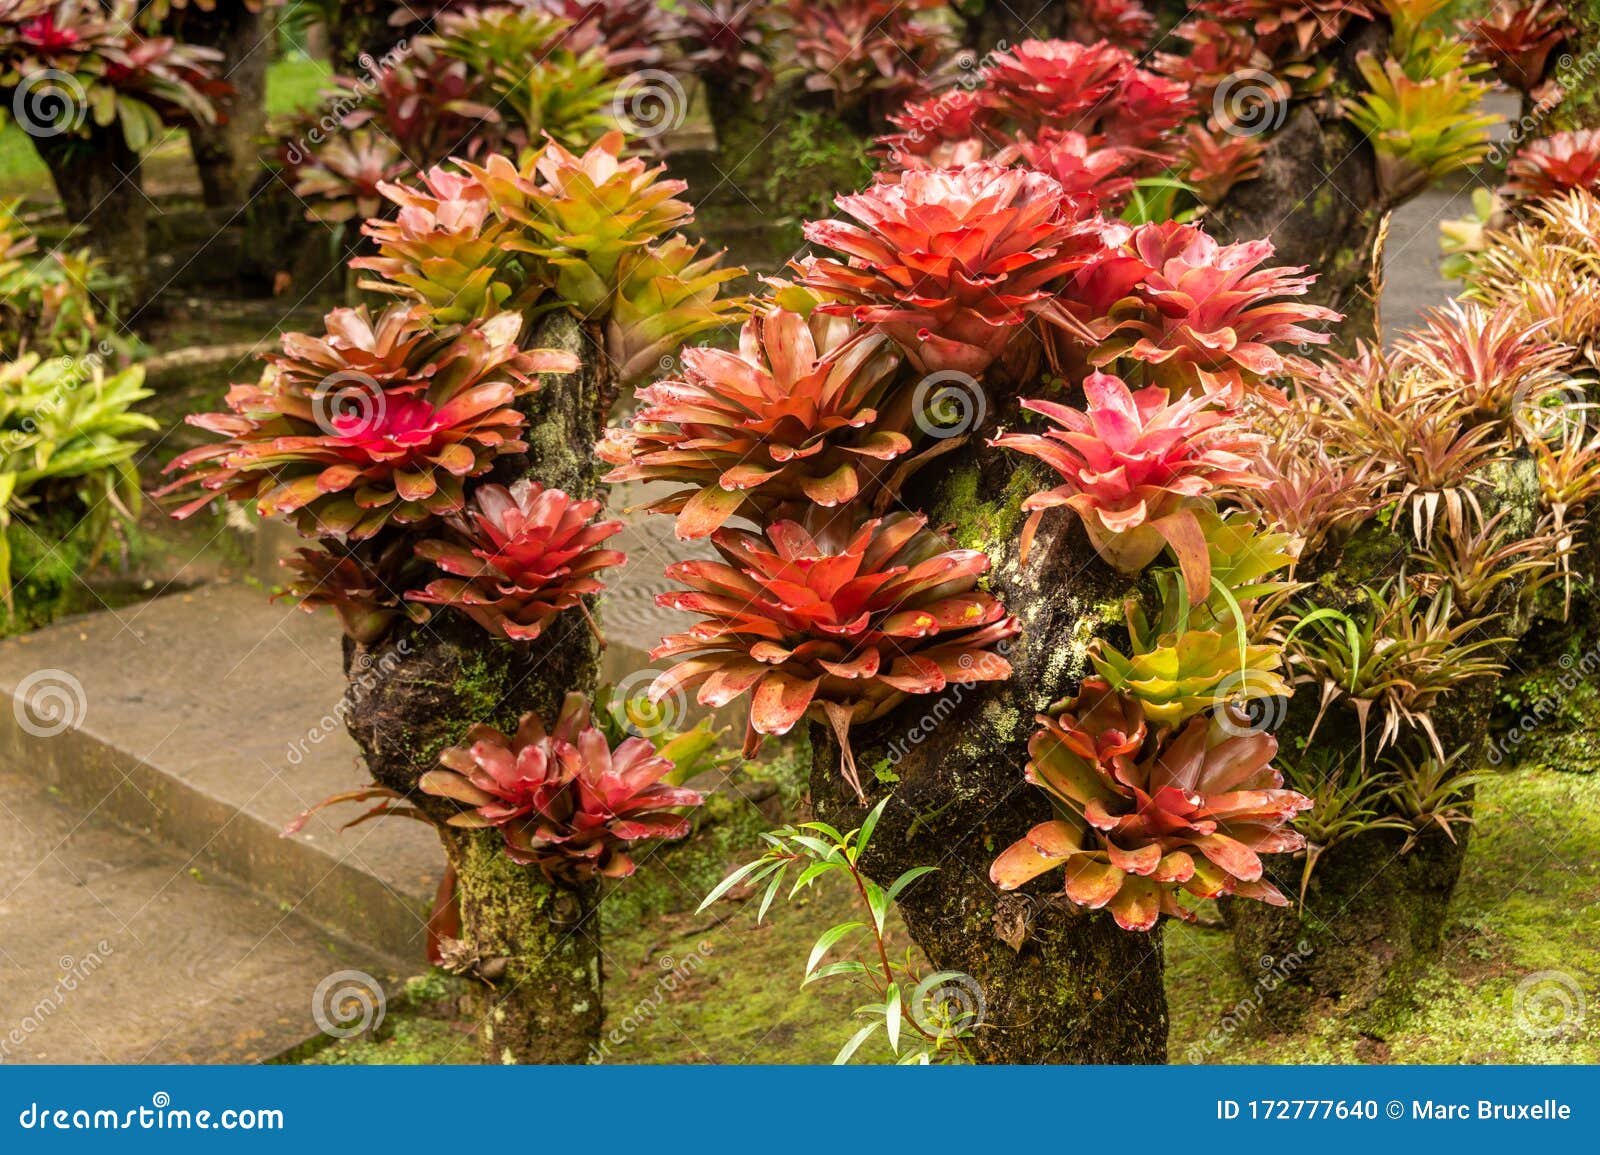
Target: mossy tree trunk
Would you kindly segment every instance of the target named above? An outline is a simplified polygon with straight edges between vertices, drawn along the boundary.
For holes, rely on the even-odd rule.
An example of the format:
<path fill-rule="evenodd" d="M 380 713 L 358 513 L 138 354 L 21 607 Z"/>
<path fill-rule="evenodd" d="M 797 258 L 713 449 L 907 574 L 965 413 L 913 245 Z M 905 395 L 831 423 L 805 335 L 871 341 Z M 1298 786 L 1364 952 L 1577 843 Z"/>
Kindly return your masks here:
<path fill-rule="evenodd" d="M 270 8 L 252 12 L 242 0 L 223 0 L 212 11 L 189 8 L 173 14 L 172 33 L 185 42 L 215 48 L 224 55 L 215 67 L 233 91 L 219 100 L 219 121 L 214 125 L 196 124 L 189 129 L 191 147 L 201 182 L 204 201 L 208 206 L 231 208 L 244 203 L 261 171 L 259 152 L 266 129 L 265 97 L 267 68 L 276 39 L 276 12 Z"/>
<path fill-rule="evenodd" d="M 483 722 L 512 733 L 521 714 L 531 709 L 552 720 L 568 691 L 593 692 L 599 679 L 600 647 L 581 613 L 562 614 L 535 643 L 513 644 L 493 639 L 459 614 L 441 612 L 425 625 L 406 624 L 372 648 L 347 643 L 347 727 L 360 745 L 376 781 L 413 799 L 438 819 L 456 809 L 414 791 L 421 775 L 437 767 L 438 752 L 460 741 L 470 725 Z M 503 853 L 498 832 L 444 831 L 445 850 L 455 871 L 463 925 L 462 957 L 478 976 L 480 1038 L 485 1060 L 498 1063 L 582 1063 L 600 1031 L 602 985 L 597 884 L 571 886 L 549 883 L 537 869 L 516 866 Z M 507 483 L 525 475 L 579 497 L 594 496 L 598 474 L 591 448 L 602 432 L 612 389 L 603 359 L 575 320 L 562 312 L 539 326 L 533 344 L 570 350 L 583 360 L 578 374 L 546 379 L 545 388 L 527 401 L 529 453 L 501 460 L 493 479 Z"/>
<path fill-rule="evenodd" d="M 1063 511 L 1046 519 L 1025 567 L 1017 559 L 1022 497 L 1049 484 L 1029 463 L 982 444 L 988 429 L 926 471 L 904 503 L 929 511 L 931 525 L 949 524 L 961 545 L 986 550 L 994 563 L 989 587 L 1021 621 L 1024 632 L 1006 648 L 1015 673 L 1008 682 L 949 687 L 944 693 L 913 698 L 882 721 L 852 730 L 852 742 L 871 805 L 891 795 L 862 867 L 883 885 L 917 865 L 939 867 L 913 884 L 898 902 L 908 929 L 936 969 L 965 972 L 982 991 L 982 1022 L 971 1043 L 980 1060 L 995 1063 L 1157 1063 L 1165 1061 L 1167 1025 L 1160 930 L 1145 935 L 1120 930 L 1106 912 L 1087 912 L 1061 899 L 1061 874 L 1047 875 L 1014 894 L 1001 893 L 989 880 L 989 866 L 1000 851 L 1050 815 L 1046 797 L 1022 777 L 1036 713 L 1075 688 L 1087 668 L 1086 649 L 1092 637 L 1119 629 L 1123 599 L 1131 584 L 1099 562 L 1075 518 Z M 812 800 L 821 817 L 845 830 L 859 824 L 865 812 L 839 774 L 839 750 L 820 726 L 813 726 Z"/>
<path fill-rule="evenodd" d="M 1556 107 L 1550 130 L 1600 127 L 1600 0 L 1572 0 L 1565 5 L 1576 31 L 1562 53 L 1552 58 L 1551 70 L 1563 90 L 1563 98 Z"/>
<path fill-rule="evenodd" d="M 1270 136 L 1260 177 L 1235 186 L 1220 205 L 1205 217 L 1205 225 L 1220 241 L 1237 242 L 1269 237 L 1276 248 L 1275 264 L 1307 267 L 1318 278 L 1307 298 L 1346 314 L 1346 320 L 1334 328 L 1334 341 L 1340 348 L 1351 349 L 1358 338 L 1372 339 L 1375 326 L 1374 253 L 1388 208 L 1379 196 L 1375 155 L 1360 133 L 1343 118 L 1339 99 L 1364 87 L 1353 62 L 1362 50 L 1382 55 L 1388 39 L 1385 25 L 1363 23 L 1334 56 L 1335 80 L 1326 94 L 1286 106 L 1283 121 Z"/>
<path fill-rule="evenodd" d="M 149 203 L 142 190 L 141 156 L 127 145 L 120 125 L 99 126 L 90 119 L 87 137 L 65 135 L 36 139 L 35 143 L 50 172 L 68 220 L 75 227 L 70 245 L 86 244 L 125 285 L 125 308 L 137 308 L 144 300 L 149 280 L 147 210 Z"/>
<path fill-rule="evenodd" d="M 1457 821 L 1448 831 L 1429 823 L 1411 841 L 1404 830 L 1369 829 L 1332 844 L 1316 858 L 1303 901 L 1281 908 L 1237 900 L 1222 901 L 1239 965 L 1248 977 L 1260 976 L 1263 959 L 1297 958 L 1284 981 L 1260 995 L 1279 1021 L 1292 1021 L 1316 1004 L 1320 1013 L 1363 1014 L 1406 998 L 1419 971 L 1439 956 L 1451 901 L 1470 839 L 1471 825 Z M 1356 613 L 1365 601 L 1363 590 L 1397 578 L 1411 551 L 1409 520 L 1396 529 L 1367 525 L 1338 555 L 1314 557 L 1299 578 L 1314 583 L 1306 598 L 1315 605 Z M 1369 723 L 1365 737 L 1356 714 L 1343 701 L 1330 705 L 1319 721 L 1319 686 L 1303 685 L 1295 695 L 1277 735 L 1284 751 L 1297 751 L 1308 745 L 1339 755 L 1328 764 L 1342 771 L 1356 759 L 1376 759 L 1376 726 Z M 1482 677 L 1461 681 L 1440 695 L 1430 711 L 1442 750 L 1462 752 L 1458 772 L 1489 768 L 1485 753 L 1498 679 Z M 1487 514 L 1509 507 L 1511 533 L 1530 531 L 1538 497 L 1530 462 L 1522 461 L 1485 477 L 1479 495 Z M 1523 581 L 1514 578 L 1501 586 L 1485 612 L 1504 614 L 1470 641 L 1503 638 L 1487 655 L 1505 663 L 1528 624 L 1521 608 Z M 1306 856 L 1267 855 L 1267 872 L 1286 896 L 1300 897 Z M 1422 731 L 1403 724 L 1400 739 L 1420 755 L 1430 747 Z M 1474 794 L 1469 785 L 1455 797 L 1469 807 Z"/>

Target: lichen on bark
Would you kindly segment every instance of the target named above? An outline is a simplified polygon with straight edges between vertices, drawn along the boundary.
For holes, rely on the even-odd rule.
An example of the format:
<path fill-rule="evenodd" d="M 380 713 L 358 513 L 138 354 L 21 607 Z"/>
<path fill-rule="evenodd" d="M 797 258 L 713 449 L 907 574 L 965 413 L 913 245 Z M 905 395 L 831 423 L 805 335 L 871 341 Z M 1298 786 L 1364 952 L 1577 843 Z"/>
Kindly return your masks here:
<path fill-rule="evenodd" d="M 1410 841 L 1405 831 L 1366 829 L 1328 847 L 1317 859 L 1301 903 L 1304 856 L 1266 856 L 1267 873 L 1283 892 L 1297 899 L 1284 909 L 1228 899 L 1221 903 L 1242 973 L 1259 976 L 1263 958 L 1298 960 L 1286 980 L 1261 996 L 1278 1019 L 1290 1022 L 1316 1005 L 1328 1013 L 1371 1017 L 1385 1013 L 1388 1004 L 1408 997 L 1411 978 L 1438 956 L 1447 914 L 1471 836 L 1471 825 L 1457 823 L 1449 834 L 1432 824 Z M 1300 577 L 1312 583 L 1304 599 L 1308 604 L 1344 612 L 1360 610 L 1366 588 L 1397 580 L 1412 550 L 1410 521 L 1401 517 L 1393 527 L 1369 522 L 1340 550 L 1313 557 Z M 1328 751 L 1361 751 L 1374 758 L 1372 733 L 1364 736 L 1356 713 L 1335 703 L 1322 711 L 1318 686 L 1306 685 L 1292 698 L 1277 736 L 1288 757 L 1299 757 L 1310 744 Z M 1461 682 L 1441 695 L 1430 711 L 1441 747 L 1448 753 L 1462 748 L 1473 769 L 1479 769 L 1494 707 L 1496 679 L 1483 677 Z M 1474 484 L 1487 517 L 1505 508 L 1511 533 L 1529 530 L 1538 500 L 1531 460 L 1521 459 L 1485 470 Z M 1529 623 L 1521 608 L 1524 581 L 1515 578 L 1501 587 L 1486 612 L 1499 615 L 1493 629 L 1502 640 L 1489 652 L 1505 662 Z M 1468 786 L 1458 796 L 1470 806 L 1474 792 Z"/>
<path fill-rule="evenodd" d="M 372 648 L 346 642 L 346 722 L 377 782 L 408 797 L 440 822 L 456 810 L 453 804 L 417 792 L 419 777 L 436 767 L 439 753 L 480 722 L 511 733 L 524 711 L 554 719 L 567 692 L 594 693 L 599 677 L 600 645 L 582 614 L 563 613 L 533 642 L 515 644 L 491 638 L 464 616 L 446 611 L 421 624 L 406 622 Z M 603 991 L 596 884 L 572 885 L 548 881 L 536 868 L 515 865 L 504 853 L 497 832 L 466 832 L 445 828 L 441 837 L 455 874 L 464 932 L 458 957 L 480 980 L 475 986 L 483 1058 L 490 1062 L 584 1062 L 600 1030 Z M 529 421 L 528 452 L 500 459 L 492 477 L 504 484 L 526 475 L 578 497 L 590 497 L 598 487 L 598 464 L 587 450 L 602 434 L 612 384 L 597 344 L 568 314 L 550 316 L 534 334 L 533 344 L 573 351 L 583 363 L 577 374 L 545 379 L 542 390 L 522 402 Z"/>
<path fill-rule="evenodd" d="M 1004 1063 L 1155 1063 L 1165 1061 L 1167 1030 L 1160 935 L 1121 931 L 1106 912 L 1087 912 L 1060 898 L 1061 877 L 1041 879 L 1016 893 L 1001 893 L 987 877 L 996 854 L 1050 814 L 1045 795 L 1026 784 L 1023 773 L 1036 713 L 1074 689 L 1085 670 L 1088 640 L 1120 631 L 1119 607 L 1132 585 L 1097 558 L 1075 517 L 1062 510 L 1045 520 L 1026 566 L 1018 558 L 1017 532 L 1021 498 L 1035 487 L 1032 468 L 975 437 L 913 482 L 904 502 L 992 558 L 989 587 L 1022 622 L 1023 634 L 1006 648 L 1015 673 L 1008 682 L 950 686 L 941 693 L 911 698 L 888 717 L 851 732 L 858 763 L 878 772 L 867 776 L 868 806 L 891 794 L 862 865 L 882 885 L 916 865 L 937 866 L 903 893 L 898 906 L 909 930 L 935 968 L 968 974 L 982 991 L 982 1021 L 971 1043 L 981 1061 Z M 812 799 L 820 815 L 843 830 L 859 824 L 865 811 L 841 780 L 838 748 L 821 726 L 813 726 Z"/>

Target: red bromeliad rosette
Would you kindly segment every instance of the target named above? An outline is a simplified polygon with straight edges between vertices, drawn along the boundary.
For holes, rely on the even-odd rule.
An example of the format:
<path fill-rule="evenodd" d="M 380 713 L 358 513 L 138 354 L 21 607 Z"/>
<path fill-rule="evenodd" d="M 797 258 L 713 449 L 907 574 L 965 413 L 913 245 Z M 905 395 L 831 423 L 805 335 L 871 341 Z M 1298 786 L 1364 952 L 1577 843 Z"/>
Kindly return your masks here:
<path fill-rule="evenodd" d="M 687 487 L 648 505 L 653 511 L 677 513 L 676 534 L 685 539 L 706 537 L 741 510 L 759 514 L 786 502 L 805 501 L 829 507 L 853 500 L 884 465 L 911 450 L 909 396 L 892 412 L 886 407 L 900 361 L 889 339 L 816 309 L 809 318 L 773 305 L 744 324 L 738 351 L 696 347 L 682 352 L 682 377 L 660 381 L 638 392 L 641 407 L 628 429 L 612 430 L 599 448 L 601 458 L 617 466 L 606 481 L 671 481 Z"/>
<path fill-rule="evenodd" d="M 715 708 L 750 694 L 745 754 L 754 754 L 762 735 L 787 733 L 803 716 L 830 725 L 842 745 L 844 773 L 859 795 L 861 790 L 849 739 L 850 726 L 879 718 L 910 695 L 937 693 L 949 685 L 1006 679 L 1012 666 L 992 648 L 1020 630 L 997 599 L 975 587 L 990 562 L 981 551 L 952 549 L 948 540 L 926 528 L 926 518 L 899 512 L 852 529 L 846 521 L 777 522 L 762 534 L 724 528 L 711 539 L 724 560 L 674 563 L 666 572 L 692 591 L 660 595 L 661 606 L 704 614 L 706 619 L 687 632 L 666 638 L 651 658 L 689 656 L 656 679 L 650 694 L 656 701 L 677 690 L 698 687 L 698 702 Z"/>
<path fill-rule="evenodd" d="M 991 879 L 1006 891 L 1057 868 L 1066 869 L 1065 894 L 1071 901 L 1095 910 L 1106 906 L 1124 930 L 1151 930 L 1162 913 L 1192 920 L 1193 915 L 1178 902 L 1180 891 L 1202 899 L 1234 894 L 1285 906 L 1286 898 L 1264 878 L 1260 855 L 1303 849 L 1306 840 L 1286 825 L 1313 802 L 1284 786 L 1281 775 L 1269 764 L 1278 747 L 1275 738 L 1214 717 L 1196 716 L 1175 734 L 1148 730 L 1138 701 L 1116 693 L 1102 679 L 1089 679 L 1059 716 L 1043 715 L 1031 743 L 1026 778 L 1050 796 L 1057 818 L 1037 825 L 998 857 L 991 868 Z"/>
<path fill-rule="evenodd" d="M 454 800 L 470 807 L 446 820 L 452 827 L 499 829 L 511 860 L 524 865 L 537 865 L 549 878 L 579 882 L 598 876 L 625 877 L 637 866 L 627 851 L 630 844 L 646 839 L 677 839 L 689 834 L 690 822 L 674 808 L 700 805 L 703 799 L 697 792 L 661 781 L 674 767 L 646 738 L 626 738 L 613 751 L 602 731 L 591 724 L 589 703 L 582 694 L 568 694 L 553 729 L 548 730 L 536 713 L 524 714 L 514 736 L 480 724 L 469 730 L 463 745 L 448 748 L 439 757 L 445 769 L 427 772 L 418 783 L 425 793 Z"/>
<path fill-rule="evenodd" d="M 525 479 L 508 488 L 489 484 L 476 489 L 468 514 L 449 519 L 450 539 L 428 539 L 417 544 L 416 553 L 453 576 L 432 581 L 424 590 L 407 594 L 412 601 L 458 608 L 489 632 L 516 641 L 534 641 L 560 612 L 574 607 L 585 613 L 583 595 L 599 593 L 606 587 L 595 575 L 601 570 L 623 564 L 627 558 L 619 551 L 599 548 L 601 543 L 622 529 L 621 521 L 594 521 L 602 505 L 598 500 L 574 501 L 564 492 Z"/>
<path fill-rule="evenodd" d="M 1058 426 L 1042 434 L 1004 433 L 991 443 L 1039 458 L 1062 475 L 1063 485 L 1027 497 L 1022 508 L 1033 511 L 1021 535 L 1024 558 L 1045 510 L 1066 505 L 1078 513 L 1097 552 L 1122 573 L 1138 573 L 1169 545 L 1185 573 L 1190 599 L 1203 603 L 1210 591 L 1208 547 L 1194 510 L 1202 498 L 1241 488 L 1265 488 L 1270 482 L 1255 468 L 1266 442 L 1202 395 L 1171 401 L 1166 390 L 1156 384 L 1132 393 L 1118 377 L 1095 373 L 1084 382 L 1087 412 L 1051 402 L 1025 399 L 1023 408 L 1039 413 Z"/>
<path fill-rule="evenodd" d="M 818 306 L 822 311 L 850 315 L 860 323 L 875 325 L 894 339 L 918 369 L 926 373 L 951 370 L 977 376 L 998 359 L 1032 307 L 1050 295 L 1048 286 L 1069 268 L 1073 258 L 1062 249 L 1077 227 L 1066 212 L 1061 186 L 1045 174 L 984 163 L 953 169 L 910 171 L 894 183 L 880 182 L 859 195 L 838 197 L 837 206 L 853 219 L 810 222 L 804 227 L 807 239 L 845 254 L 846 261 L 812 256 L 795 265 L 803 284 L 839 299 Z"/>

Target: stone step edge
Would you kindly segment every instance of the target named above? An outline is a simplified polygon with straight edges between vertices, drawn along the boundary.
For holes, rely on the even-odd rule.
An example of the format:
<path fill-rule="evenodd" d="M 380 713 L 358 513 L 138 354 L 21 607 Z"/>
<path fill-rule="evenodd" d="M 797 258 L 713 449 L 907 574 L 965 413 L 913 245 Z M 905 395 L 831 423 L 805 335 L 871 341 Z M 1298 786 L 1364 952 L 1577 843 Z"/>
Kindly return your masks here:
<path fill-rule="evenodd" d="M 377 952 L 403 976 L 426 970 L 424 926 L 433 896 L 402 894 L 358 862 L 339 854 L 337 847 L 281 836 L 279 828 L 80 727 L 51 736 L 37 736 L 24 731 L 12 710 L 0 710 L 0 760 L 40 780 L 64 800 L 133 833 L 190 856 L 192 866 L 211 871 L 337 939 Z"/>

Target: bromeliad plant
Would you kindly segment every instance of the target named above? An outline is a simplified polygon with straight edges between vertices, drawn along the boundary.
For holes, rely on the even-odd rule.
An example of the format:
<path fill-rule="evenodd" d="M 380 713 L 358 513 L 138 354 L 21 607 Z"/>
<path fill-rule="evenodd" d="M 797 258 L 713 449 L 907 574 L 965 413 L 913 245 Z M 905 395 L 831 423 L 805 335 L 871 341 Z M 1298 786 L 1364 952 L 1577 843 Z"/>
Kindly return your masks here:
<path fill-rule="evenodd" d="M 137 366 L 108 373 L 96 356 L 42 360 L 36 352 L 0 364 L 0 600 L 12 607 L 11 534 L 16 526 L 28 527 L 48 516 L 68 513 L 91 565 L 118 529 L 135 521 L 143 497 L 133 460 L 140 447 L 138 435 L 158 427 L 153 419 L 132 410 L 137 403 L 153 395 L 143 387 L 143 370 Z"/>
<path fill-rule="evenodd" d="M 805 89 L 827 94 L 837 115 L 860 108 L 873 118 L 899 105 L 923 87 L 924 81 L 954 46 L 948 27 L 925 18 L 924 11 L 944 7 L 939 0 L 788 0 L 783 8 L 797 63 L 804 75 Z"/>
<path fill-rule="evenodd" d="M 162 493 L 193 487 L 200 493 L 174 512 L 185 518 L 222 495 L 233 501 L 252 501 L 262 516 L 288 516 L 304 534 L 364 540 L 390 524 L 413 525 L 463 509 L 466 480 L 486 473 L 498 456 L 527 448 L 518 436 L 526 420 L 514 402 L 539 388 L 538 373 L 571 371 L 577 364 L 570 354 L 519 348 L 520 316 L 508 312 L 470 326 L 433 331 L 411 310 L 395 305 L 374 319 L 363 309 L 330 312 L 325 340 L 287 334 L 281 353 L 269 357 L 270 373 L 261 385 L 235 385 L 227 397 L 231 413 L 190 417 L 190 423 L 226 438 L 181 454 L 167 469 L 180 475 Z"/>
<path fill-rule="evenodd" d="M 118 126 L 131 151 L 142 154 L 172 125 L 215 122 L 217 115 L 209 90 L 216 80 L 214 66 L 222 54 L 212 49 L 179 43 L 170 37 L 142 35 L 137 23 L 138 5 L 132 0 L 19 0 L 0 11 L 0 89 L 17 94 L 4 105 L 46 137 L 64 134 L 87 137 L 92 127 Z"/>
<path fill-rule="evenodd" d="M 1500 81 L 1513 89 L 1531 97 L 1538 97 L 1546 80 L 1550 55 L 1574 32 L 1565 7 L 1557 0 L 1499 0 L 1487 15 L 1467 22 L 1466 29 L 1473 41 L 1476 54 L 1491 65 Z"/>
<path fill-rule="evenodd" d="M 1488 85 L 1474 79 L 1472 67 L 1464 65 L 1443 69 L 1431 64 L 1408 68 L 1408 62 L 1391 58 L 1381 62 L 1370 53 L 1364 53 L 1356 63 L 1369 91 L 1345 100 L 1343 107 L 1348 120 L 1367 137 L 1377 156 L 1379 195 L 1388 207 L 1411 197 L 1439 177 L 1481 162 L 1489 154 L 1489 130 L 1498 119 L 1477 110 Z"/>
<path fill-rule="evenodd" d="M 745 755 L 755 754 L 764 735 L 788 733 L 804 716 L 830 727 L 841 747 L 845 779 L 864 798 L 850 742 L 850 728 L 879 718 L 910 695 L 937 693 L 951 684 L 1005 679 L 1012 667 L 993 647 L 1020 629 L 998 600 L 977 586 L 990 561 L 981 551 L 956 549 L 920 516 L 898 512 L 857 525 L 847 508 L 834 515 L 819 507 L 801 522 L 777 521 L 760 533 L 722 528 L 710 538 L 723 560 L 674 562 L 666 573 L 693 591 L 658 595 L 661 606 L 704 614 L 706 619 L 685 633 L 668 637 L 650 656 L 683 658 L 656 680 L 649 693 L 653 701 L 685 689 L 696 689 L 699 703 L 716 708 L 749 694 Z"/>
<path fill-rule="evenodd" d="M 423 775 L 419 785 L 424 793 L 459 803 L 465 808 L 444 820 L 449 827 L 497 830 L 512 861 L 539 868 L 550 879 L 582 883 L 597 876 L 616 878 L 630 876 L 637 866 L 628 849 L 642 841 L 683 838 L 691 827 L 681 808 L 699 806 L 704 799 L 696 791 L 662 782 L 674 767 L 646 738 L 628 737 L 613 749 L 603 732 L 592 723 L 589 702 L 582 694 L 569 694 L 551 728 L 533 713 L 524 714 L 513 736 L 481 724 L 470 728 L 463 743 L 440 754 L 442 768 Z"/>
<path fill-rule="evenodd" d="M 478 488 L 466 513 L 446 519 L 447 538 L 419 541 L 415 552 L 451 576 L 433 581 L 424 589 L 406 595 L 412 601 L 458 608 L 490 633 L 516 641 L 533 641 L 562 610 L 577 609 L 587 617 L 582 597 L 605 589 L 595 574 L 626 562 L 625 554 L 598 546 L 623 528 L 620 521 L 594 522 L 600 501 L 573 501 L 567 494 L 524 478 L 509 488 L 489 484 Z"/>
<path fill-rule="evenodd" d="M 1341 315 L 1330 309 L 1293 300 L 1307 292 L 1312 280 L 1293 267 L 1262 267 L 1274 252 L 1267 239 L 1222 246 L 1197 225 L 1169 221 L 1138 226 L 1101 225 L 1096 246 L 1078 261 L 1065 286 L 1040 313 L 1046 324 L 1044 335 L 1053 365 L 1067 377 L 1080 377 L 1090 367 L 1112 372 L 1135 385 L 1159 384 L 1176 396 L 1195 390 L 1232 409 L 1256 392 L 1270 400 L 1282 397 L 1271 379 L 1304 379 L 1313 375 L 1311 364 L 1288 348 L 1327 343 L 1329 334 L 1306 326 L 1337 322 Z"/>
<path fill-rule="evenodd" d="M 1573 190 L 1581 190 L 1592 193 L 1600 189 L 1600 129 L 1582 129 L 1557 133 L 1528 142 L 1507 163 L 1507 179 L 1501 190 L 1502 194 L 1514 200 L 1527 202 L 1554 199 Z"/>
<path fill-rule="evenodd" d="M 825 979 L 848 978 L 868 992 L 872 1001 L 856 1009 L 853 1016 L 866 1021 L 839 1050 L 833 1063 L 845 1064 L 880 1031 L 900 1065 L 971 1060 L 965 1041 L 981 1023 L 982 1015 L 970 976 L 956 972 L 922 973 L 908 948 L 902 961 L 894 958 L 887 918 L 890 907 L 904 892 L 937 867 L 919 866 L 903 873 L 886 888 L 874 882 L 859 867 L 888 799 L 870 810 L 861 827 L 844 834 L 825 822 L 807 822 L 761 834 L 770 847 L 761 857 L 734 870 L 705 897 L 698 910 L 703 911 L 736 889 L 764 887 L 756 923 L 762 922 L 793 868 L 794 881 L 786 897 L 791 900 L 824 878 L 847 876 L 868 921 L 854 920 L 832 926 L 819 937 L 805 964 L 801 988 Z M 841 944 L 860 943 L 853 956 L 824 962 Z"/>
<path fill-rule="evenodd" d="M 909 171 L 896 182 L 881 182 L 860 195 L 838 197 L 837 204 L 853 221 L 810 222 L 805 229 L 807 240 L 838 250 L 847 259 L 811 256 L 796 264 L 802 283 L 837 300 L 819 305 L 821 312 L 841 314 L 877 326 L 895 340 L 915 366 L 927 374 L 948 371 L 979 375 L 999 357 L 1030 309 L 1047 297 L 1047 285 L 1070 267 L 1064 247 L 1073 227 L 1064 212 L 1060 184 L 1043 174 L 976 163 L 960 169 Z"/>
<path fill-rule="evenodd" d="M 1312 805 L 1311 800 L 1283 786 L 1283 777 L 1270 764 L 1278 745 L 1270 735 L 1252 730 L 1242 715 L 1225 708 L 1214 717 L 1195 717 L 1174 734 L 1149 728 L 1139 702 L 1114 690 L 1105 680 L 1088 679 L 1075 699 L 1054 706 L 1030 741 L 1026 778 L 1049 796 L 1056 818 L 1035 826 L 994 861 L 990 878 L 1005 891 L 1058 868 L 1065 869 L 1065 896 L 1090 909 L 1108 908 L 1121 928 L 1148 932 L 1163 913 L 1193 922 L 1194 914 L 1179 901 L 1181 893 L 1203 899 L 1234 894 L 1284 906 L 1288 901 L 1264 876 L 1260 854 L 1297 851 L 1306 843 L 1285 824 Z"/>
<path fill-rule="evenodd" d="M 1250 456 L 1260 455 L 1261 439 L 1238 426 L 1205 395 L 1186 396 L 1175 402 L 1161 385 L 1151 385 L 1134 393 L 1117 377 L 1095 373 L 1084 381 L 1087 412 L 1041 400 L 1024 400 L 1022 408 L 1043 415 L 1058 426 L 1042 435 L 1019 433 L 1004 435 L 991 442 L 1042 459 L 1064 478 L 1063 486 L 1027 497 L 1022 507 L 1032 512 L 1021 537 L 1024 558 L 1045 510 L 1065 505 L 1077 512 L 1097 552 L 1122 573 L 1138 573 L 1165 548 L 1171 548 L 1184 572 L 1190 597 L 1202 602 L 1210 592 L 1211 574 L 1204 533 L 1194 511 L 1209 507 L 1214 497 L 1239 489 L 1264 487 L 1268 481 L 1252 470 Z"/>
<path fill-rule="evenodd" d="M 58 249 L 39 255 L 36 238 L 20 218 L 21 201 L 0 199 L 0 355 L 13 359 L 32 350 L 48 356 L 85 356 L 113 335 L 103 329 L 95 296 L 108 288 L 99 264 L 85 250 L 69 253 Z"/>
<path fill-rule="evenodd" d="M 683 378 L 662 380 L 639 391 L 640 408 L 630 429 L 614 431 L 598 449 L 602 458 L 616 465 L 607 482 L 664 481 L 687 487 L 652 502 L 648 508 L 677 514 L 677 534 L 683 538 L 706 537 L 739 512 L 760 515 L 803 500 L 828 508 L 856 499 L 888 464 L 911 450 L 909 408 L 899 415 L 881 411 L 900 361 L 888 338 L 817 310 L 808 318 L 776 304 L 744 324 L 738 351 L 692 348 L 682 354 Z"/>

